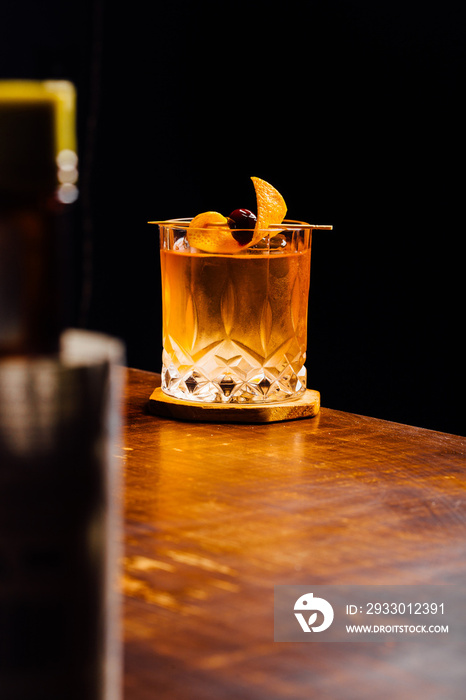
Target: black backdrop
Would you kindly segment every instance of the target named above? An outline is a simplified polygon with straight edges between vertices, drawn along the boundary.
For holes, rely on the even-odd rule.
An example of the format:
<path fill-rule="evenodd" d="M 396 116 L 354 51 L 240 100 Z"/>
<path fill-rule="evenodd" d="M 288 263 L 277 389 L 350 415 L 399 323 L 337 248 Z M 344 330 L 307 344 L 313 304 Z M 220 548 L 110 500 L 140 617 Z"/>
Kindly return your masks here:
<path fill-rule="evenodd" d="M 126 341 L 128 365 L 158 371 L 161 356 L 160 289 L 156 230 L 145 221 L 215 209 L 226 213 L 239 206 L 255 208 L 251 174 L 268 180 L 284 194 L 290 218 L 334 224 L 334 231 L 314 234 L 309 321 L 308 384 L 321 391 L 323 406 L 464 434 L 463 288 L 463 125 L 460 114 L 464 87 L 464 4 L 355 0 L 264 2 L 195 2 L 147 3 L 136 0 L 117 7 L 105 0 L 58 1 L 4 0 L 0 12 L 0 77 L 67 78 L 76 82 L 79 95 L 79 142 L 82 195 L 76 212 L 74 274 L 77 281 L 72 323 L 118 335 Z"/>

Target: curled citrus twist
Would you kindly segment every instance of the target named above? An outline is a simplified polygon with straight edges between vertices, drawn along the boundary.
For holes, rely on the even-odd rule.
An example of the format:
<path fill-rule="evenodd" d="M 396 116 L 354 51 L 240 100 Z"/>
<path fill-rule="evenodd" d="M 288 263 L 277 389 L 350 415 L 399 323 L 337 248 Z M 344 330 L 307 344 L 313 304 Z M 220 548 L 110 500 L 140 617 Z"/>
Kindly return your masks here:
<path fill-rule="evenodd" d="M 283 220 L 287 210 L 285 202 L 282 196 L 272 185 L 257 177 L 252 177 L 256 195 L 257 207 L 257 219 L 252 238 L 246 243 L 240 243 L 234 236 L 228 224 L 228 218 L 219 213 L 214 211 L 203 212 L 192 219 L 187 231 L 187 238 L 190 245 L 205 252 L 214 253 L 236 253 L 258 243 L 264 236 L 264 230 L 272 224 L 280 224 Z"/>

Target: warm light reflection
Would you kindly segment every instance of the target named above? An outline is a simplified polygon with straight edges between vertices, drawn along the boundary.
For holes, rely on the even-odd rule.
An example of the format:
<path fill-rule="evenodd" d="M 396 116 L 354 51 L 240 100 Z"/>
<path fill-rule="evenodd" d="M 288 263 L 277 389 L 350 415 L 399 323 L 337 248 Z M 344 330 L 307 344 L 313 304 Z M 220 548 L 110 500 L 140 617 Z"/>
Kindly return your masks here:
<path fill-rule="evenodd" d="M 76 201 L 79 195 L 78 188 L 74 184 L 70 183 L 64 183 L 59 186 L 57 190 L 56 195 L 59 201 L 65 204 L 70 204 Z"/>
<path fill-rule="evenodd" d="M 76 152 L 70 149 L 63 149 L 57 154 L 56 160 L 59 171 L 58 177 L 60 182 L 69 182 L 76 183 L 78 174 L 77 168 L 78 158 Z"/>
<path fill-rule="evenodd" d="M 77 170 L 78 158 L 76 152 L 70 149 L 63 149 L 58 154 L 56 160 L 58 168 L 57 178 L 60 184 L 57 190 L 57 197 L 60 202 L 67 204 L 73 203 L 78 197 L 78 189 L 75 184 L 78 179 L 78 168 Z"/>

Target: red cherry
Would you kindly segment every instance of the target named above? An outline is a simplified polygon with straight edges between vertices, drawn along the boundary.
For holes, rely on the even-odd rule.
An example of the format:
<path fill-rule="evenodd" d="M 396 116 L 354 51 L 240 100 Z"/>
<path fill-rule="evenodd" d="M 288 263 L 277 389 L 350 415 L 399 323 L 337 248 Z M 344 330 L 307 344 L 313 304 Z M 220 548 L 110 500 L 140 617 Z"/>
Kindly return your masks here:
<path fill-rule="evenodd" d="M 230 221 L 230 228 L 254 229 L 256 222 L 256 217 L 254 213 L 249 210 L 245 209 L 235 209 L 229 216 L 233 223 L 233 225 Z"/>
<path fill-rule="evenodd" d="M 252 239 L 256 222 L 256 217 L 254 213 L 246 209 L 236 209 L 228 216 L 230 229 L 233 229 L 232 234 L 233 238 L 241 245 L 247 245 Z M 246 230 L 240 230 L 242 229 L 248 229 Z M 240 229 L 236 231 L 235 229 Z"/>

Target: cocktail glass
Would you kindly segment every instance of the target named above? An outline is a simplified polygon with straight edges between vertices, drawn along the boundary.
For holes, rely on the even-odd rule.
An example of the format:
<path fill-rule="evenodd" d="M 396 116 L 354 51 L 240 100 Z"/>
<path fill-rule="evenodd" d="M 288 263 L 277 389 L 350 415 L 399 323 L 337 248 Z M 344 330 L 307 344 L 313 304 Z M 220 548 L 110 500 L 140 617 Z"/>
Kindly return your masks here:
<path fill-rule="evenodd" d="M 205 403 L 235 403 L 240 404 L 281 402 L 298 398 L 306 389 L 306 359 L 308 300 L 310 279 L 312 228 L 332 228 L 311 225 L 304 222 L 287 220 L 263 230 L 263 238 L 258 244 L 234 254 L 207 253 L 190 247 L 185 236 L 191 219 L 174 219 L 159 223 L 162 284 L 163 344 L 162 371 L 162 389 L 165 394 L 185 401 Z M 251 235 L 251 230 L 235 229 L 236 241 Z"/>

